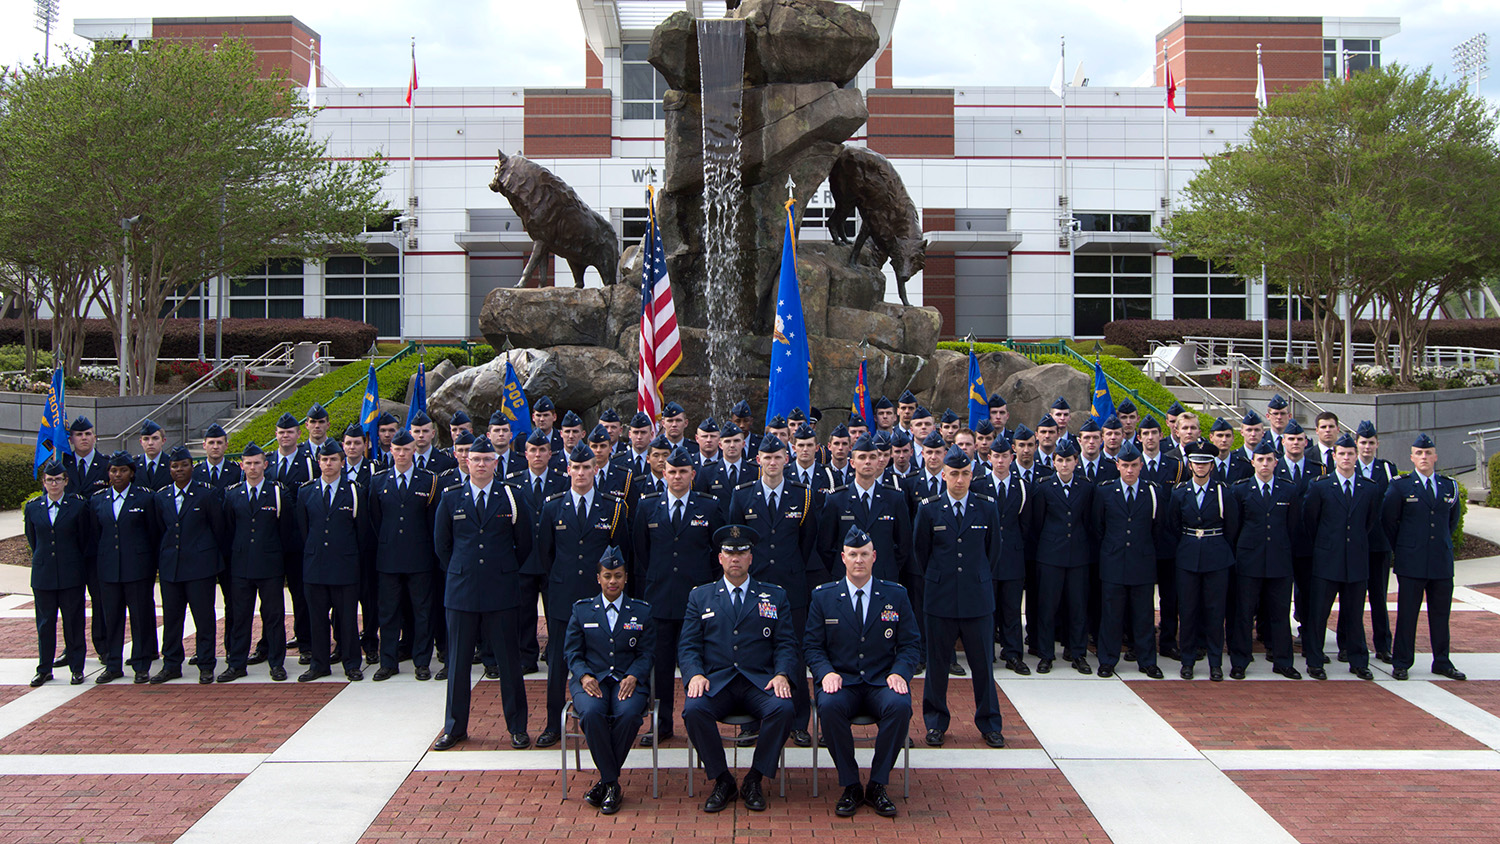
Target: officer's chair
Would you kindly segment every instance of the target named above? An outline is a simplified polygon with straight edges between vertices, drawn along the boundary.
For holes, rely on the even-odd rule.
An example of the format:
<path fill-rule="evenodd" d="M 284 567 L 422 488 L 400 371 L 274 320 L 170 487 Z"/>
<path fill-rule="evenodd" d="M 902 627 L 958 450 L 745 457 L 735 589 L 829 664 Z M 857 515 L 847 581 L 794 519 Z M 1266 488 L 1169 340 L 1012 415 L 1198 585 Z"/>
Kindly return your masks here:
<path fill-rule="evenodd" d="M 573 738 L 574 769 L 581 772 L 581 749 L 585 741 L 578 715 L 574 708 L 570 695 L 562 713 L 563 728 L 560 745 L 561 751 L 561 763 L 560 776 L 563 800 L 567 799 L 569 774 L 567 760 L 569 740 Z M 652 774 L 652 799 L 659 799 L 658 732 L 658 718 L 659 706 L 655 691 L 655 679 L 652 671 L 647 711 L 647 734 L 651 738 Z"/>
<path fill-rule="evenodd" d="M 819 794 L 819 768 L 818 759 L 820 744 L 822 738 L 819 722 L 819 715 L 815 697 L 811 709 L 812 719 L 811 728 L 813 743 L 812 765 L 813 779 L 812 796 L 816 798 Z M 903 799 L 909 799 L 910 789 L 910 751 L 912 742 L 908 736 L 903 736 Z M 868 713 L 862 712 L 851 717 L 850 722 L 851 726 L 870 726 L 878 724 L 878 718 Z M 878 736 L 878 732 L 866 736 L 854 735 L 852 739 L 856 742 L 865 741 L 874 742 Z"/>
<path fill-rule="evenodd" d="M 759 733 L 738 733 L 728 736 L 720 734 L 721 741 L 732 742 L 734 756 L 731 764 L 731 768 L 738 768 L 738 750 L 741 742 L 752 746 L 759 737 Z M 755 715 L 747 712 L 733 712 L 720 719 L 718 723 L 734 727 L 741 727 L 761 720 Z M 694 797 L 694 782 L 699 765 L 694 747 L 689 740 L 688 747 L 688 797 Z M 785 745 L 780 750 L 778 775 L 779 793 L 782 798 L 786 797 L 785 754 Z"/>

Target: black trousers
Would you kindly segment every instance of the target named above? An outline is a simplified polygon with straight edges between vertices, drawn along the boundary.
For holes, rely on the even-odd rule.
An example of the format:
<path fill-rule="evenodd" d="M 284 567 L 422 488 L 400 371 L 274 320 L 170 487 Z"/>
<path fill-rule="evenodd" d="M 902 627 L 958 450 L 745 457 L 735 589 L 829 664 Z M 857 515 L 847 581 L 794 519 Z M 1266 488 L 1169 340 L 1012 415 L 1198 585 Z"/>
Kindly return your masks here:
<path fill-rule="evenodd" d="M 1175 559 L 1170 557 L 1158 557 L 1157 562 L 1157 585 L 1159 600 L 1158 652 L 1178 647 L 1178 639 L 1180 606 L 1177 588 Z"/>
<path fill-rule="evenodd" d="M 539 599 L 545 584 L 545 577 L 521 574 L 520 578 L 521 582 L 521 602 L 515 614 L 517 626 L 515 636 L 519 662 L 523 670 L 539 664 L 540 648 L 537 635 L 537 629 L 539 617 L 537 609 Z M 496 650 L 496 644 L 493 640 L 485 642 L 491 651 Z"/>
<path fill-rule="evenodd" d="M 1391 654 L 1393 645 L 1393 635 L 1388 607 L 1389 578 L 1391 573 L 1392 557 L 1390 552 L 1372 552 L 1370 556 L 1368 591 L 1368 601 L 1371 614 L 1371 643 L 1375 652 Z"/>
<path fill-rule="evenodd" d="M 1449 655 L 1450 641 L 1449 621 L 1454 583 L 1452 578 L 1438 579 L 1411 578 L 1398 575 L 1398 604 L 1396 629 L 1394 637 L 1393 667 L 1409 669 L 1414 664 L 1416 635 L 1422 600 L 1426 598 L 1433 671 L 1454 667 Z"/>
<path fill-rule="evenodd" d="M 228 654 L 229 644 L 235 624 L 235 604 L 233 596 L 233 578 L 227 566 L 216 578 L 218 587 L 221 594 L 224 609 L 223 618 L 223 632 L 222 637 L 225 647 L 226 665 L 228 662 Z"/>
<path fill-rule="evenodd" d="M 855 683 L 842 686 L 838 692 L 828 693 L 818 690 L 817 701 L 821 731 L 838 772 L 839 786 L 844 787 L 860 784 L 859 769 L 856 759 L 850 719 L 858 715 L 868 714 L 879 720 L 869 780 L 873 784 L 888 784 L 890 774 L 907 737 L 912 708 L 910 694 L 898 694 L 884 684 Z"/>
<path fill-rule="evenodd" d="M 1208 662 L 1211 668 L 1221 668 L 1224 648 L 1224 638 L 1228 588 L 1233 569 L 1227 568 L 1206 572 L 1194 572 L 1178 568 L 1176 575 L 1180 616 L 1180 645 L 1182 665 L 1191 667 L 1196 660 L 1197 648 L 1206 646 Z"/>
<path fill-rule="evenodd" d="M 1232 668 L 1244 669 L 1251 662 L 1257 617 L 1267 633 L 1267 651 L 1273 666 L 1280 668 L 1292 668 L 1293 656 L 1289 614 L 1294 580 L 1291 576 L 1275 577 L 1261 577 L 1236 573 L 1237 588 L 1228 640 Z"/>
<path fill-rule="evenodd" d="M 360 581 L 358 595 L 358 602 L 360 614 L 360 627 L 359 646 L 365 653 L 376 653 L 380 645 L 380 578 L 372 559 L 361 559 Z"/>
<path fill-rule="evenodd" d="M 923 715 L 927 728 L 946 731 L 950 723 L 950 713 L 947 700 L 949 669 L 955 658 L 954 641 L 961 640 L 965 650 L 976 706 L 975 723 L 981 733 L 1002 731 L 1002 718 L 998 703 L 998 690 L 993 673 L 993 615 L 959 619 L 928 615 L 927 620 L 929 635 L 927 642 L 927 667 L 923 699 Z"/>
<path fill-rule="evenodd" d="M 259 597 L 262 625 L 262 640 L 267 645 L 267 662 L 270 667 L 284 667 L 286 652 L 285 610 L 283 592 L 283 576 L 264 578 L 248 578 L 235 576 L 231 581 L 231 600 L 234 622 L 226 642 L 226 661 L 230 668 L 243 669 L 247 667 L 256 601 Z"/>
<path fill-rule="evenodd" d="M 186 613 L 191 611 L 195 629 L 195 655 L 200 671 L 212 671 L 217 663 L 215 654 L 216 648 L 217 620 L 215 612 L 215 576 L 177 582 L 161 580 L 160 585 L 163 609 L 162 653 L 164 668 L 180 670 L 185 658 L 183 642 Z"/>
<path fill-rule="evenodd" d="M 678 650 L 682 627 L 682 619 L 671 619 L 653 618 L 652 623 L 656 624 L 656 637 L 653 669 L 659 705 L 658 739 L 663 740 L 673 735 L 673 721 L 675 709 L 675 689 L 677 682 L 675 677 L 678 661 Z"/>
<path fill-rule="evenodd" d="M 1101 668 L 1106 666 L 1114 668 L 1120 660 L 1127 617 L 1132 625 L 1131 636 L 1133 640 L 1139 669 L 1144 669 L 1156 664 L 1153 607 L 1155 584 L 1125 585 L 1101 582 L 1101 619 L 1098 637 L 1098 657 Z"/>
<path fill-rule="evenodd" d="M 1298 622 L 1301 631 L 1304 635 L 1316 614 L 1312 600 L 1311 573 L 1313 562 L 1312 557 L 1293 556 L 1294 617 Z"/>
<path fill-rule="evenodd" d="M 1345 643 L 1345 650 L 1351 670 L 1368 667 L 1369 655 L 1365 642 L 1363 621 L 1365 598 L 1368 587 L 1366 580 L 1339 582 L 1312 576 L 1310 588 L 1311 608 L 1314 614 L 1309 625 L 1304 618 L 1303 633 L 1303 653 L 1308 667 L 1320 667 L 1329 662 L 1325 652 L 1327 625 L 1334 599 L 1338 598 L 1340 614 L 1338 622 L 1337 640 Z"/>
<path fill-rule="evenodd" d="M 333 632 L 329 613 L 338 626 L 337 637 L 340 647 L 339 657 L 346 671 L 352 671 L 361 668 L 362 658 L 359 642 L 357 612 L 358 584 L 342 584 L 336 585 L 303 583 L 309 614 L 310 640 L 310 666 L 318 671 L 330 671 L 329 657 L 331 650 Z"/>
<path fill-rule="evenodd" d="M 444 733 L 454 736 L 467 736 L 472 685 L 470 664 L 478 642 L 481 638 L 491 643 L 498 658 L 501 677 L 499 683 L 505 720 L 510 734 L 527 733 L 527 705 L 520 667 L 515 658 L 516 650 L 517 611 L 513 609 L 488 612 L 472 612 L 447 609 L 449 643 L 449 668 Z"/>
<path fill-rule="evenodd" d="M 792 700 L 777 697 L 774 693 L 758 687 L 742 675 L 737 675 L 720 689 L 713 689 L 698 698 L 686 698 L 683 714 L 685 732 L 700 756 L 707 776 L 712 780 L 727 772 L 727 760 L 718 728 L 718 720 L 732 714 L 743 713 L 755 716 L 761 724 L 751 767 L 765 777 L 773 777 L 777 774 L 780 752 L 790 733 L 793 714 Z"/>
<path fill-rule="evenodd" d="M 98 609 L 103 601 L 100 578 L 94 565 L 89 565 L 88 569 L 86 587 L 89 604 L 94 608 L 90 620 L 90 638 L 95 652 L 103 662 L 107 653 L 108 638 L 107 621 Z M 153 610 L 153 629 L 154 627 L 154 608 Z"/>
<path fill-rule="evenodd" d="M 310 648 L 310 614 L 308 609 L 300 559 L 288 563 L 285 580 L 288 594 L 290 595 L 293 615 L 293 636 L 296 640 L 299 653 L 308 653 Z"/>
<path fill-rule="evenodd" d="M 57 621 L 61 614 L 68 666 L 73 674 L 82 673 L 86 654 L 84 639 L 84 606 L 85 585 L 57 590 L 33 589 L 33 600 L 38 642 L 38 673 L 51 676 L 56 655 Z"/>
<path fill-rule="evenodd" d="M 572 701 L 602 783 L 617 782 L 623 764 L 643 722 L 649 702 L 649 694 L 645 684 L 638 683 L 633 694 L 624 700 L 618 700 L 619 681 L 609 678 L 602 678 L 598 680 L 603 697 L 597 698 L 588 695 L 576 681 L 572 685 Z"/>
<path fill-rule="evenodd" d="M 546 656 L 548 675 L 546 685 L 546 710 L 544 731 L 561 732 L 561 711 L 566 701 L 565 694 L 568 687 L 568 671 L 564 654 L 564 642 L 568 621 L 549 617 L 547 621 L 548 631 L 548 642 Z"/>
<path fill-rule="evenodd" d="M 1026 580 L 1022 578 L 995 581 L 996 610 L 994 615 L 996 639 L 1001 643 L 1000 658 L 1005 661 L 1024 659 L 1025 649 L 1022 632 L 1022 599 Z"/>
<path fill-rule="evenodd" d="M 1074 658 L 1087 658 L 1086 610 L 1088 590 L 1088 566 L 1078 566 L 1065 568 L 1043 564 L 1038 566 L 1040 605 L 1038 609 L 1039 621 L 1037 626 L 1036 643 L 1042 660 L 1055 660 L 1059 607 L 1066 609 L 1066 646 L 1072 651 Z"/>
<path fill-rule="evenodd" d="M 412 620 L 411 650 L 413 666 L 429 667 L 432 652 L 431 597 L 434 579 L 432 571 L 412 573 L 378 573 L 380 666 L 392 669 L 397 669 L 400 637 L 405 617 L 409 612 Z"/>
<path fill-rule="evenodd" d="M 154 577 L 124 582 L 100 582 L 99 587 L 99 598 L 94 611 L 95 618 L 102 617 L 106 626 L 104 660 L 107 668 L 123 672 L 123 652 L 126 617 L 128 612 L 131 641 L 131 653 L 130 664 L 134 672 L 148 672 L 157 654 L 158 647 L 154 593 Z"/>
<path fill-rule="evenodd" d="M 1039 574 L 1039 567 L 1035 560 L 1027 560 L 1026 564 L 1025 587 L 1025 620 L 1026 628 L 1024 637 L 1028 649 L 1034 649 L 1040 653 L 1036 636 L 1040 626 L 1040 612 L 1041 600 Z"/>

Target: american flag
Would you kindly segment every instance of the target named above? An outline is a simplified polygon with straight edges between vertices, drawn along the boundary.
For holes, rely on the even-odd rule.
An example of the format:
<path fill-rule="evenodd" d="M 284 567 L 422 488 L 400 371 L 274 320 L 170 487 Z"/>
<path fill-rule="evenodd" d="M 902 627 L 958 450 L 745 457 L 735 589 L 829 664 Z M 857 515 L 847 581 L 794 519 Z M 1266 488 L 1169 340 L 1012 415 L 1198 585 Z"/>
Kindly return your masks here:
<path fill-rule="evenodd" d="M 654 193 L 648 188 L 649 228 L 644 246 L 638 382 L 638 410 L 646 413 L 654 420 L 658 418 L 663 405 L 660 386 L 681 360 L 681 341 L 673 303 L 661 236 L 654 215 Z"/>

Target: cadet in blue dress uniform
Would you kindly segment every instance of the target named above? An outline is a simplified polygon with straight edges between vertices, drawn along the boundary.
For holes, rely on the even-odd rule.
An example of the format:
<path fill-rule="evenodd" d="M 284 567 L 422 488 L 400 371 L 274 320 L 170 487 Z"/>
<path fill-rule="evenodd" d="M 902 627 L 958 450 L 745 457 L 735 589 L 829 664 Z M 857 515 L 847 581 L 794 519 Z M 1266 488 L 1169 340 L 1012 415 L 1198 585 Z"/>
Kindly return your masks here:
<path fill-rule="evenodd" d="M 1177 538 L 1159 532 L 1157 546 L 1157 587 L 1159 606 L 1158 610 L 1157 655 L 1176 659 L 1180 657 L 1178 645 L 1178 618 L 1179 614 L 1174 557 Z M 1161 425 L 1153 416 L 1147 415 L 1136 428 L 1137 446 L 1142 455 L 1142 480 L 1155 484 L 1164 496 L 1169 497 L 1174 486 L 1185 478 L 1182 461 L 1163 449 Z"/>
<path fill-rule="evenodd" d="M 1103 482 L 1094 489 L 1091 507 L 1092 526 L 1099 539 L 1099 573 L 1101 584 L 1101 620 L 1098 638 L 1099 676 L 1107 678 L 1116 673 L 1128 618 L 1139 672 L 1157 680 L 1163 676 L 1156 662 L 1154 619 L 1154 601 L 1157 561 L 1157 534 L 1167 509 L 1167 498 L 1156 485 L 1142 478 L 1142 454 L 1128 441 L 1123 444 L 1115 460 L 1119 477 Z"/>
<path fill-rule="evenodd" d="M 1332 449 L 1335 471 L 1311 483 L 1303 502 L 1303 516 L 1312 539 L 1311 604 L 1315 616 L 1303 628 L 1303 649 L 1309 675 L 1320 680 L 1326 679 L 1326 626 L 1335 596 L 1339 601 L 1338 639 L 1345 644 L 1351 672 L 1365 680 L 1374 679 L 1368 665 L 1369 655 L 1365 640 L 1363 618 L 1369 568 L 1369 534 L 1379 518 L 1380 505 L 1375 482 L 1356 474 L 1356 443 L 1346 432 L 1337 439 Z"/>
<path fill-rule="evenodd" d="M 149 679 L 154 685 L 182 676 L 184 620 L 190 609 L 196 632 L 195 664 L 199 670 L 199 682 L 205 684 L 214 682 L 216 634 L 215 583 L 222 566 L 221 551 L 225 543 L 222 490 L 192 480 L 193 459 L 186 447 L 178 445 L 168 456 L 172 483 L 155 493 L 156 518 L 162 529 L 158 555 L 162 604 L 162 643 L 163 669 Z"/>
<path fill-rule="evenodd" d="M 974 483 L 972 488 L 995 499 L 1000 522 L 1001 545 L 995 572 L 995 642 L 1001 645 L 1000 659 L 1010 671 L 1023 675 L 1032 673 L 1025 662 L 1021 612 L 1023 594 L 1027 576 L 1027 533 L 1030 528 L 1033 491 L 1030 484 L 1013 472 L 1014 449 L 1009 439 L 1001 433 L 990 445 L 990 475 Z"/>
<path fill-rule="evenodd" d="M 267 476 L 282 488 L 283 499 L 291 502 L 294 511 L 301 487 L 318 476 L 316 458 L 305 451 L 298 442 L 299 424 L 296 418 L 289 413 L 283 413 L 276 423 L 277 450 L 266 454 L 268 461 Z M 299 649 L 299 664 L 309 664 L 310 638 L 309 616 L 303 579 L 303 561 L 300 545 L 286 554 L 286 589 L 291 598 L 293 617 L 293 639 L 288 641 L 288 649 Z M 263 636 L 248 660 L 249 665 L 264 662 L 269 649 Z"/>
<path fill-rule="evenodd" d="M 136 458 L 136 482 L 150 491 L 154 492 L 171 484 L 172 480 L 169 469 L 169 460 L 163 452 L 165 445 L 165 436 L 159 425 L 152 420 L 148 419 L 142 422 L 139 439 L 144 454 Z"/>
<path fill-rule="evenodd" d="M 593 455 L 594 486 L 602 494 L 629 503 L 632 491 L 632 472 L 624 464 L 612 462 L 612 445 L 609 439 L 609 433 L 602 423 L 595 426 L 588 435 L 588 445 Z"/>
<path fill-rule="evenodd" d="M 584 795 L 584 800 L 605 814 L 618 813 L 623 797 L 618 781 L 622 765 L 640 728 L 649 703 L 655 627 L 648 603 L 625 596 L 626 566 L 619 548 L 609 547 L 597 562 L 596 579 L 601 591 L 593 597 L 580 599 L 571 606 L 565 634 L 564 656 L 572 677 L 570 688 L 572 703 L 601 779 Z"/>
<path fill-rule="evenodd" d="M 954 642 L 962 640 L 974 687 L 976 725 L 989 747 L 1004 747 L 997 687 L 993 678 L 994 576 L 1001 554 L 1000 517 L 992 497 L 970 491 L 973 463 L 961 447 L 952 446 L 944 459 L 945 491 L 922 502 L 913 527 L 914 560 L 925 578 L 924 611 L 928 670 L 922 703 L 927 729 L 926 742 L 932 746 L 942 746 L 950 719 L 947 697 L 948 667 L 955 661 Z"/>
<path fill-rule="evenodd" d="M 549 639 L 546 720 L 536 746 L 549 748 L 560 740 L 561 712 L 566 701 L 567 662 L 564 651 L 565 636 L 577 602 L 584 599 L 597 588 L 597 572 L 592 568 L 610 547 L 629 547 L 629 516 L 620 496 L 604 494 L 595 487 L 595 453 L 580 441 L 568 456 L 569 489 L 549 496 L 536 520 L 534 552 L 522 570 L 546 584 L 546 606 Z"/>
<path fill-rule="evenodd" d="M 1035 644 L 1039 651 L 1038 673 L 1050 673 L 1055 656 L 1059 608 L 1065 612 L 1065 644 L 1073 669 L 1082 674 L 1093 674 L 1087 659 L 1086 617 L 1089 574 L 1094 551 L 1090 518 L 1094 487 L 1076 473 L 1078 450 L 1073 442 L 1058 443 L 1053 456 L 1053 474 L 1039 482 L 1034 489 L 1033 532 L 1036 537 L 1038 604 Z"/>
<path fill-rule="evenodd" d="M 57 619 L 61 613 L 66 655 L 73 685 L 82 684 L 86 647 L 84 639 L 84 600 L 91 531 L 89 507 L 82 497 L 65 493 L 68 478 L 65 468 L 57 460 L 49 460 L 42 471 L 45 494 L 28 502 L 24 509 L 25 536 L 32 551 L 31 583 L 38 640 L 38 670 L 30 685 L 36 687 L 51 680 L 56 652 Z"/>
<path fill-rule="evenodd" d="M 433 518 L 440 492 L 436 475 L 415 465 L 415 441 L 410 431 L 399 431 L 391 440 L 391 468 L 374 476 L 369 494 L 371 528 L 375 539 L 375 569 L 378 585 L 380 666 L 371 679 L 382 682 L 399 672 L 399 645 L 404 607 L 412 619 L 410 642 L 414 674 L 419 681 L 431 678 L 433 588 L 438 567 L 433 545 Z"/>
<path fill-rule="evenodd" d="M 678 659 L 687 694 L 683 714 L 685 730 L 701 758 L 706 774 L 716 782 L 703 807 L 706 812 L 720 812 L 741 793 L 747 809 L 760 812 L 766 808 L 761 779 L 776 776 L 780 752 L 789 734 L 793 712 L 790 678 L 796 661 L 796 637 L 786 593 L 780 586 L 760 582 L 748 576 L 756 530 L 739 525 L 726 525 L 712 536 L 720 551 L 718 558 L 725 576 L 694 588 L 686 600 Z M 739 786 L 729 769 L 716 722 L 727 715 L 744 712 L 757 717 L 761 723 L 752 765 Z"/>
<path fill-rule="evenodd" d="M 805 623 L 812 582 L 822 579 L 826 571 L 815 547 L 817 535 L 811 491 L 784 478 L 787 455 L 785 445 L 774 435 L 769 435 L 761 441 L 757 459 L 760 469 L 760 478 L 743 482 L 734 490 L 726 523 L 747 525 L 759 534 L 752 547 L 751 575 L 761 582 L 778 584 L 787 592 L 795 628 L 801 630 Z M 794 716 L 791 735 L 797 746 L 810 746 L 811 738 L 807 731 L 810 720 L 810 704 L 801 647 L 798 643 L 796 664 L 790 677 L 793 689 Z"/>
<path fill-rule="evenodd" d="M 854 526 L 842 541 L 843 578 L 818 587 L 813 594 L 804 631 L 804 649 L 816 683 L 820 726 L 844 791 L 834 809 L 840 817 L 852 816 L 866 802 L 882 816 L 893 817 L 898 811 L 886 792 L 891 770 L 906 740 L 912 711 L 909 684 L 922 655 L 922 639 L 905 589 L 895 582 L 871 577 L 876 554 L 871 536 Z M 879 719 L 868 787 L 861 786 L 849 719 L 866 712 Z"/>
<path fill-rule="evenodd" d="M 753 416 L 751 407 L 746 400 L 742 399 L 730 410 L 731 423 L 740 429 L 744 436 L 744 459 L 754 462 L 758 453 L 762 435 L 753 430 Z"/>
<path fill-rule="evenodd" d="M 791 445 L 793 449 L 794 459 L 789 464 L 787 470 L 791 475 L 790 479 L 809 489 L 813 494 L 815 507 L 821 514 L 826 496 L 839 486 L 830 469 L 818 462 L 816 454 L 818 446 L 816 431 L 811 425 L 803 423 L 794 431 Z"/>
<path fill-rule="evenodd" d="M 1451 538 L 1458 525 L 1461 504 L 1454 480 L 1436 473 L 1436 446 L 1425 432 L 1412 441 L 1410 456 L 1414 471 L 1391 482 L 1382 505 L 1382 525 L 1395 552 L 1395 571 L 1398 582 L 1398 605 L 1393 658 L 1393 677 L 1406 681 L 1415 658 L 1415 643 L 1419 614 L 1425 597 L 1432 656 L 1432 673 L 1455 680 L 1467 679 L 1449 660 L 1449 618 L 1452 600 L 1454 565 Z"/>
<path fill-rule="evenodd" d="M 1257 445 L 1253 461 L 1255 475 L 1233 486 L 1241 512 L 1241 523 L 1235 546 L 1235 600 L 1228 632 L 1232 679 L 1244 679 L 1251 656 L 1255 618 L 1259 618 L 1268 636 L 1267 650 L 1275 672 L 1290 679 L 1302 678 L 1293 665 L 1289 614 L 1293 581 L 1293 543 L 1301 528 L 1300 498 L 1294 482 L 1278 474 L 1279 457 L 1269 436 Z"/>
<path fill-rule="evenodd" d="M 300 683 L 331 675 L 329 662 L 332 631 L 328 615 L 332 612 L 346 678 L 354 682 L 362 679 L 357 612 L 362 556 L 373 553 L 365 493 L 344 476 L 344 448 L 330 439 L 320 447 L 318 456 L 319 478 L 304 484 L 298 493 L 296 512 L 301 546 L 304 586 L 310 618 L 310 668 L 298 677 Z"/>
<path fill-rule="evenodd" d="M 68 493 L 81 495 L 87 500 L 96 492 L 108 487 L 108 456 L 98 453 L 95 448 L 97 438 L 93 423 L 85 416 L 78 416 L 69 424 L 69 441 L 72 453 L 63 455 L 63 464 L 68 474 Z"/>
<path fill-rule="evenodd" d="M 1292 482 L 1299 512 L 1310 482 L 1327 473 L 1322 463 L 1306 454 L 1307 438 L 1303 429 L 1296 419 L 1289 419 L 1281 435 L 1282 460 L 1277 469 L 1277 475 Z M 1300 521 L 1293 535 L 1293 559 L 1294 615 L 1304 629 L 1309 625 L 1314 614 L 1311 603 L 1312 540 L 1305 522 Z"/>
<path fill-rule="evenodd" d="M 239 463 L 226 459 L 227 445 L 227 434 L 219 424 L 212 424 L 205 430 L 202 442 L 206 459 L 194 466 L 192 476 L 194 481 L 224 490 L 242 481 L 243 473 Z M 235 620 L 234 603 L 232 596 L 232 561 L 227 549 L 223 555 L 223 566 L 217 579 L 224 606 L 223 633 L 227 656 L 227 646 Z"/>
<path fill-rule="evenodd" d="M 1392 632 L 1388 607 L 1389 582 L 1391 570 L 1391 545 L 1378 517 L 1370 538 L 1370 564 L 1368 586 L 1368 600 L 1371 617 L 1371 643 L 1377 658 L 1388 664 L 1392 662 Z M 1365 420 L 1359 423 L 1355 433 L 1357 452 L 1355 467 L 1357 474 L 1374 482 L 1377 488 L 1377 500 L 1383 502 L 1388 486 L 1400 473 L 1392 461 L 1376 456 L 1379 445 L 1378 434 L 1372 422 Z M 1340 650 L 1346 650 L 1345 644 L 1340 642 Z"/>
<path fill-rule="evenodd" d="M 1216 448 L 1209 444 L 1191 444 L 1184 450 L 1193 478 L 1173 488 L 1168 506 L 1164 531 L 1168 537 L 1178 537 L 1175 558 L 1181 622 L 1181 678 L 1192 680 L 1198 647 L 1206 646 L 1211 681 L 1223 681 L 1222 662 L 1229 582 L 1234 561 L 1233 544 L 1238 532 L 1239 504 L 1232 491 L 1213 477 Z"/>
<path fill-rule="evenodd" d="M 817 516 L 817 549 L 824 568 L 834 577 L 842 575 L 842 539 L 851 527 L 858 527 L 872 537 L 876 547 L 875 577 L 896 582 L 920 579 L 920 571 L 912 560 L 912 513 L 905 495 L 900 491 L 879 483 L 877 477 L 845 487 L 838 488 L 827 494 Z M 867 439 L 859 445 L 861 455 L 868 446 L 870 457 L 858 458 L 867 461 L 875 455 Z M 920 627 L 922 623 L 920 610 L 916 616 Z M 817 492 L 813 490 L 814 505 L 817 506 Z M 912 591 L 913 596 L 920 596 L 920 591 Z M 863 500 L 868 494 L 869 504 Z"/>
<path fill-rule="evenodd" d="M 533 430 L 526 441 L 526 467 L 504 478 L 496 478 L 516 488 L 519 500 L 528 508 L 533 524 L 538 519 L 543 505 L 549 497 L 567 489 L 569 484 L 564 455 L 554 455 L 551 436 L 540 430 Z M 523 674 L 536 673 L 541 655 L 536 631 L 538 624 L 537 604 L 539 595 L 544 596 L 545 585 L 540 576 L 523 571 L 520 575 L 520 587 L 522 591 L 517 614 L 519 653 L 519 663 Z M 563 462 L 554 465 L 553 456 L 561 457 Z"/>
<path fill-rule="evenodd" d="M 154 592 L 160 528 L 151 493 L 132 482 L 135 470 L 134 458 L 126 451 L 116 451 L 107 461 L 100 457 L 97 462 L 107 464 L 109 487 L 95 492 L 89 501 L 94 539 L 92 554 L 99 583 L 99 601 L 95 605 L 95 615 L 103 618 L 105 629 L 104 670 L 96 679 L 96 683 L 108 683 L 123 676 L 123 644 L 127 611 L 129 618 L 132 645 L 130 662 L 136 684 L 146 683 L 158 649 Z"/>
<path fill-rule="evenodd" d="M 447 682 L 447 704 L 443 733 L 432 749 L 446 751 L 467 738 L 471 688 L 469 666 L 478 640 L 487 643 L 499 661 L 501 697 L 513 749 L 529 747 L 524 684 L 516 656 L 516 636 L 522 591 L 520 587 L 521 567 L 532 551 L 532 512 L 521 499 L 520 492 L 494 479 L 495 451 L 488 438 L 480 437 L 468 449 L 469 484 L 444 491 L 434 519 L 435 548 L 440 564 L 446 564 L 445 604 L 447 611 L 450 671 Z"/>
<path fill-rule="evenodd" d="M 266 478 L 267 461 L 264 453 L 253 441 L 243 451 L 240 465 L 244 480 L 224 491 L 225 536 L 229 546 L 232 602 L 235 622 L 226 639 L 226 668 L 216 680 L 227 683 L 248 675 L 252 625 L 258 598 L 271 680 L 285 681 L 286 632 L 283 586 L 288 557 L 298 553 L 293 496 Z"/>
<path fill-rule="evenodd" d="M 643 596 L 649 601 L 656 624 L 655 685 L 663 716 L 658 738 L 665 741 L 673 735 L 671 715 L 675 701 L 673 676 L 689 593 L 695 586 L 713 581 L 720 571 L 714 552 L 713 537 L 722 525 L 722 508 L 714 497 L 692 491 L 695 459 L 683 448 L 675 448 L 667 458 L 664 473 L 666 493 L 642 496 L 632 520 L 633 565 L 644 581 Z"/>
<path fill-rule="evenodd" d="M 436 429 L 434 423 L 425 411 L 418 411 L 411 421 L 410 433 L 414 442 L 414 463 L 417 468 L 438 476 L 457 465 L 456 459 L 436 447 Z"/>

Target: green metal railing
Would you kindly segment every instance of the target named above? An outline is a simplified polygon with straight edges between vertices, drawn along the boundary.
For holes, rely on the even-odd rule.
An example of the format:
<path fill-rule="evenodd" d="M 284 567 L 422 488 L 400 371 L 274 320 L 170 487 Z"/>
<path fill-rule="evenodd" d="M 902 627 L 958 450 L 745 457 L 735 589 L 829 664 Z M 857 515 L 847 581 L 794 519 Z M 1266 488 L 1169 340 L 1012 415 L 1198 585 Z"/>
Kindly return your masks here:
<path fill-rule="evenodd" d="M 1081 362 L 1091 369 L 1093 362 L 1063 342 L 1027 342 L 1006 340 L 1001 342 L 1008 348 L 1032 360 L 1041 355 L 1055 355 Z M 1166 420 L 1166 412 L 1142 396 L 1138 390 L 1128 387 L 1105 371 L 1106 382 L 1110 385 L 1112 398 L 1118 401 L 1121 394 L 1128 395 L 1139 410 L 1150 413 L 1160 420 Z"/>
<path fill-rule="evenodd" d="M 374 367 L 377 374 L 387 366 L 408 356 L 419 351 L 425 351 L 425 347 L 414 340 L 393 355 Z M 357 391 L 362 399 L 366 380 L 361 379 L 338 391 L 326 401 L 322 403 L 325 409 L 330 407 L 346 394 Z M 276 441 L 274 437 L 261 445 L 262 449 L 270 449 L 275 445 Z M 305 413 L 298 419 L 299 425 L 307 422 Z"/>

